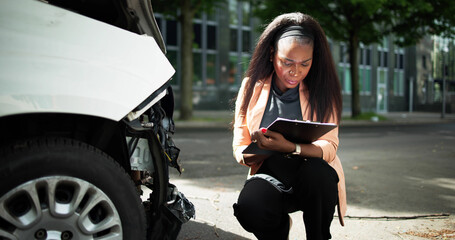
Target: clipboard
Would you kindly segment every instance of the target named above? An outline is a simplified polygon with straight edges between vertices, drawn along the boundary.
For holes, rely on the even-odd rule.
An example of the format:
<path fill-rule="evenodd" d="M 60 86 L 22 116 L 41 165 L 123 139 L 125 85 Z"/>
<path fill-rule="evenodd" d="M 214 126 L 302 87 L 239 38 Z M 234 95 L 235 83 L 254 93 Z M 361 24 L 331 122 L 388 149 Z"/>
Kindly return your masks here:
<path fill-rule="evenodd" d="M 307 121 L 286 119 L 287 118 L 276 118 L 267 128 L 268 130 L 278 132 L 280 133 L 288 140 L 295 143 L 311 143 L 313 142 L 328 132 L 337 127 L 337 124 L 331 123 L 324 123 Z M 248 154 L 270 154 L 274 151 L 265 150 L 258 147 L 256 143 L 252 143 L 241 153 Z"/>

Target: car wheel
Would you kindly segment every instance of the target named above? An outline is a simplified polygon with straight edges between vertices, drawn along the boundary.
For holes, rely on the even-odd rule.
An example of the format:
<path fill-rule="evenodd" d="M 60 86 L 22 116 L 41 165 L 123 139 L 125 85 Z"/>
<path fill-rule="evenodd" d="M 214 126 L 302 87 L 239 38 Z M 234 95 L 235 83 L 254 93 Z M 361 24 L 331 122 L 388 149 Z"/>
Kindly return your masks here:
<path fill-rule="evenodd" d="M 146 225 L 145 212 L 134 184 L 123 168 L 110 157 L 99 150 L 86 144 L 74 140 L 58 138 L 28 140 L 0 150 L 0 239 L 145 239 Z"/>

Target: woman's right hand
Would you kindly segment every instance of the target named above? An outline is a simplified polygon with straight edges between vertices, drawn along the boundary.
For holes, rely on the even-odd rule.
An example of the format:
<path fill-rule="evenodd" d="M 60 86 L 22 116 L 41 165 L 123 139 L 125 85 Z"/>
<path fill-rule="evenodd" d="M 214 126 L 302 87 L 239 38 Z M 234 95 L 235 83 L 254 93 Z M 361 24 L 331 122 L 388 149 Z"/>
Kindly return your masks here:
<path fill-rule="evenodd" d="M 249 165 L 250 166 L 261 162 L 270 156 L 271 155 L 265 154 L 243 154 L 245 164 Z M 251 141 L 257 143 L 258 145 L 258 141 L 265 141 L 267 137 L 264 134 L 265 131 L 261 129 L 254 131 L 251 136 Z"/>
<path fill-rule="evenodd" d="M 282 134 L 268 130 L 264 128 L 262 128 L 258 130 L 253 132 L 251 136 L 252 142 L 256 142 L 259 148 L 267 150 L 275 151 L 279 152 L 288 153 L 293 152 L 295 149 L 295 144 L 284 138 Z"/>

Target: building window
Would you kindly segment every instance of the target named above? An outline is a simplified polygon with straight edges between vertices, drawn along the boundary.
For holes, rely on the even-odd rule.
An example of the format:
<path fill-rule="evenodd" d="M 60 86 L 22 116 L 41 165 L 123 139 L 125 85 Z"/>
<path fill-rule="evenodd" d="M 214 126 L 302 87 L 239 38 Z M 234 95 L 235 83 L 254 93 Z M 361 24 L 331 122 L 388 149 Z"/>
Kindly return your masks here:
<path fill-rule="evenodd" d="M 371 92 L 371 79 L 372 81 L 371 72 L 371 51 L 370 47 L 367 47 L 361 46 L 360 55 L 359 77 L 359 81 L 360 89 L 361 93 L 368 94 L 372 93 Z"/>
<path fill-rule="evenodd" d="M 388 66 L 388 52 L 389 52 L 388 48 L 389 46 L 387 37 L 384 37 L 382 41 L 378 46 L 377 54 L 378 60 L 378 67 L 387 68 Z"/>
<path fill-rule="evenodd" d="M 393 92 L 395 96 L 404 96 L 404 91 L 405 93 L 404 86 L 404 56 L 404 50 L 401 48 L 399 48 L 395 50 L 395 65 L 393 79 Z M 422 59 L 423 63 L 423 67 L 426 68 L 426 58 L 424 54 Z"/>
<path fill-rule="evenodd" d="M 404 69 L 404 54 L 400 54 L 399 57 L 399 69 Z"/>
<path fill-rule="evenodd" d="M 340 44 L 339 50 L 339 54 L 340 60 L 338 66 L 338 74 L 340 81 L 341 86 L 343 93 L 347 93 L 347 94 L 351 93 L 351 81 L 350 68 L 349 57 L 347 52 L 347 48 L 345 44 Z"/>
<path fill-rule="evenodd" d="M 371 94 L 371 73 L 372 75 L 371 67 L 360 67 L 360 75 L 359 73 L 360 81 L 360 88 L 361 92 L 369 94 L 370 92 Z"/>
<path fill-rule="evenodd" d="M 198 49 L 202 48 L 202 27 L 200 23 L 194 23 L 193 26 L 194 40 L 193 44 L 193 48 L 197 48 Z"/>
<path fill-rule="evenodd" d="M 344 72 L 344 80 L 345 78 L 343 89 L 344 87 L 345 92 L 346 92 L 350 93 L 351 91 L 351 80 L 350 67 L 345 67 Z"/>
<path fill-rule="evenodd" d="M 344 65 L 338 65 L 338 75 L 339 77 L 342 90 L 343 93 L 347 93 L 347 94 L 351 93 L 351 81 L 350 66 L 342 64 Z"/>
<path fill-rule="evenodd" d="M 237 32 L 238 32 L 236 28 L 231 28 L 230 31 L 230 51 L 232 52 L 236 52 L 238 47 L 237 48 L 238 44 L 237 44 L 238 42 L 238 36 Z"/>
<path fill-rule="evenodd" d="M 250 54 L 252 44 L 251 37 L 251 6 L 249 1 L 245 1 L 229 0 L 230 20 L 230 50 L 229 54 L 230 56 L 229 77 L 228 83 L 238 85 L 242 80 L 242 78 L 248 66 L 251 55 Z"/>
<path fill-rule="evenodd" d="M 249 52 L 250 50 L 250 31 L 246 30 L 243 30 L 242 33 L 242 52 Z"/>
<path fill-rule="evenodd" d="M 177 34 L 177 22 L 173 20 L 170 20 L 166 21 L 166 35 L 165 33 L 166 39 L 166 44 L 169 46 L 176 46 L 178 45 Z"/>
<path fill-rule="evenodd" d="M 194 70 L 193 77 L 193 85 L 198 86 L 202 86 L 203 82 L 202 73 L 202 54 L 198 52 L 193 52 L 193 72 Z"/>
<path fill-rule="evenodd" d="M 371 50 L 372 49 L 368 48 L 366 50 L 366 60 L 365 65 L 370 66 L 371 66 Z"/>
<path fill-rule="evenodd" d="M 385 52 L 384 50 L 383 55 L 383 67 L 386 68 L 388 67 L 388 52 Z"/>
<path fill-rule="evenodd" d="M 378 82 L 382 84 L 385 84 L 386 82 L 387 70 L 381 69 L 382 70 L 378 70 L 378 76 L 379 74 Z"/>
<path fill-rule="evenodd" d="M 216 26 L 208 25 L 207 28 L 207 49 L 215 50 L 218 47 L 216 46 L 217 40 L 217 35 Z"/>
<path fill-rule="evenodd" d="M 382 50 L 378 50 L 378 67 L 388 68 L 386 67 L 388 67 L 388 52 L 386 50 L 380 51 Z"/>
<path fill-rule="evenodd" d="M 207 54 L 206 73 L 206 84 L 209 85 L 215 85 L 216 81 L 216 54 Z"/>
<path fill-rule="evenodd" d="M 394 76 L 393 83 L 394 87 L 393 91 L 395 96 L 404 96 L 404 73 L 403 71 L 395 70 L 394 72 Z"/>
<path fill-rule="evenodd" d="M 237 54 L 231 54 L 230 58 L 229 59 L 229 77 L 228 81 L 230 84 L 234 84 L 236 83 L 238 64 L 238 58 Z"/>

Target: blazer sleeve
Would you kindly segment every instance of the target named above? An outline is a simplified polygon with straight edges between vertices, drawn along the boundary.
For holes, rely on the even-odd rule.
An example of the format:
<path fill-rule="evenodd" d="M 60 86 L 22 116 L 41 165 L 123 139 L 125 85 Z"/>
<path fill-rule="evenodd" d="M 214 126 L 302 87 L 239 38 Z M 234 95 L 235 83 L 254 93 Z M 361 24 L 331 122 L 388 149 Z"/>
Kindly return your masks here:
<path fill-rule="evenodd" d="M 331 163 L 336 158 L 336 154 L 339 142 L 338 134 L 339 130 L 339 127 L 337 127 L 327 133 L 314 142 L 312 143 L 317 146 L 318 146 L 322 149 L 323 155 L 323 159 L 329 163 Z M 338 122 L 335 117 L 331 117 L 328 122 L 336 123 Z"/>
<path fill-rule="evenodd" d="M 235 104 L 235 118 L 234 116 L 235 121 L 233 127 L 233 144 L 232 142 L 233 150 L 233 154 L 238 163 L 247 166 L 244 161 L 244 158 L 242 153 L 245 148 L 251 143 L 251 138 L 249 130 L 247 126 L 247 122 L 246 115 L 240 115 L 240 109 L 243 99 L 244 95 L 245 85 L 248 79 L 246 77 L 242 82 Z"/>

